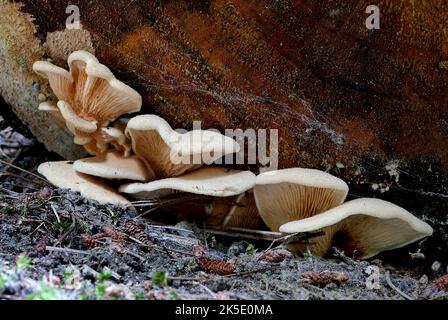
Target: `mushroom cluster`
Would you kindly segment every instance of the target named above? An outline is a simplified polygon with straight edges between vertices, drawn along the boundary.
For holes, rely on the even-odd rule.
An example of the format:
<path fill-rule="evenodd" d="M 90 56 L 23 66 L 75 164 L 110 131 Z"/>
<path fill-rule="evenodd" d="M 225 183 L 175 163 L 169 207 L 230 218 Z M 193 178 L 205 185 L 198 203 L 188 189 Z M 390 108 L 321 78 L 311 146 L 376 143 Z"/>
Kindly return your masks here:
<path fill-rule="evenodd" d="M 361 259 L 368 258 L 382 251 L 398 248 L 432 234 L 432 228 L 405 210 L 391 203 L 376 199 L 360 199 L 344 202 L 348 193 L 348 185 L 340 179 L 322 171 L 302 168 L 291 168 L 262 173 L 257 176 L 249 171 L 236 170 L 210 165 L 222 157 L 239 151 L 240 147 L 236 141 L 212 130 L 196 130 L 181 133 L 175 130 L 163 119 L 155 115 L 138 115 L 126 122 L 120 119 L 122 115 L 139 111 L 142 103 L 141 96 L 131 88 L 116 79 L 109 69 L 88 52 L 75 51 L 68 58 L 69 72 L 46 61 L 37 61 L 33 67 L 37 73 L 47 78 L 58 101 L 54 103 L 44 102 L 38 108 L 50 113 L 74 134 L 74 143 L 82 145 L 93 156 L 73 162 L 67 161 L 48 162 L 40 165 L 38 171 L 57 187 L 70 189 L 98 202 L 132 207 L 132 203 L 122 194 L 132 198 L 150 200 L 165 199 L 178 215 L 201 217 L 209 225 L 225 228 L 234 227 L 256 229 L 266 226 L 273 231 L 292 233 L 323 231 L 323 235 L 315 238 L 308 248 L 297 247 L 301 250 L 307 249 L 317 256 L 326 256 L 335 246 Z M 175 199 L 183 199 L 180 195 L 194 196 L 195 201 L 183 202 Z M 120 181 L 119 189 L 112 188 L 112 180 Z"/>

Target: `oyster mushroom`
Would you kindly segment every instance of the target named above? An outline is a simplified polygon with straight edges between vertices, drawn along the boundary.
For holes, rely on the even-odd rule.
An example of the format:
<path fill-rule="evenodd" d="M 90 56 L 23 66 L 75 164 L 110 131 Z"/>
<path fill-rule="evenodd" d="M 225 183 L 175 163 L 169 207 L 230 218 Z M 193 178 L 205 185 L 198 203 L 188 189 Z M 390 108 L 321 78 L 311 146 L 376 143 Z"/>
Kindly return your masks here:
<path fill-rule="evenodd" d="M 38 172 L 46 178 L 52 184 L 57 187 L 65 189 L 69 189 L 75 192 L 79 192 L 85 198 L 97 201 L 101 204 L 111 204 L 129 207 L 131 207 L 131 203 L 103 181 L 94 177 L 80 173 L 75 171 L 70 161 L 58 161 L 56 162 L 50 162 L 42 163 L 38 168 Z"/>
<path fill-rule="evenodd" d="M 217 167 L 206 167 L 178 177 L 168 178 L 147 183 L 132 183 L 124 185 L 119 188 L 120 192 L 131 194 L 134 197 L 148 199 L 161 198 L 165 198 L 179 192 L 184 192 L 190 194 L 204 195 L 203 203 L 200 199 L 195 199 L 193 204 L 182 202 L 180 207 L 176 208 L 175 212 L 184 218 L 205 219 L 207 224 L 215 226 L 224 227 L 257 228 L 262 224 L 261 218 L 258 214 L 253 197 L 250 191 L 253 187 L 255 183 L 255 175 L 249 171 L 230 170 L 225 168 Z M 176 207 L 175 201 L 173 206 Z"/>
<path fill-rule="evenodd" d="M 178 177 L 167 178 L 146 183 L 131 183 L 120 186 L 119 192 L 126 193 L 138 198 L 154 198 L 161 197 L 178 192 L 184 192 L 215 197 L 226 197 L 238 195 L 252 188 L 255 182 L 255 175 L 249 171 L 244 171 L 234 170 L 218 167 L 205 167 Z"/>
<path fill-rule="evenodd" d="M 346 202 L 341 205 L 319 214 L 305 219 L 288 222 L 280 227 L 281 232 L 288 233 L 309 232 L 319 230 L 323 230 L 325 234 L 321 237 L 312 239 L 314 243 L 311 248 L 314 254 L 321 256 L 326 255 L 333 246 L 340 248 L 348 255 L 353 255 L 361 259 L 367 259 L 383 251 L 399 248 L 423 238 L 429 236 L 433 233 L 433 229 L 426 223 L 399 206 L 383 200 L 368 198 L 362 198 Z"/>
<path fill-rule="evenodd" d="M 128 122 L 126 129 L 126 135 L 130 137 L 134 153 L 140 157 L 148 166 L 152 168 L 159 179 L 168 177 L 179 176 L 187 172 L 195 170 L 201 167 L 205 163 L 204 158 L 207 158 L 208 164 L 220 158 L 225 155 L 239 151 L 239 146 L 237 142 L 232 139 L 221 134 L 210 130 L 195 130 L 181 134 L 172 129 L 170 125 L 163 119 L 155 115 L 141 115 L 133 118 Z"/>
<path fill-rule="evenodd" d="M 303 219 L 325 211 L 333 207 L 340 205 L 346 198 L 348 191 L 348 185 L 340 179 L 329 174 L 315 169 L 295 168 L 290 168 L 262 173 L 257 176 L 254 191 L 254 197 L 258 211 L 267 226 L 274 231 L 278 231 L 281 225 L 290 221 Z"/>
<path fill-rule="evenodd" d="M 104 154 L 89 158 L 78 160 L 74 162 L 73 167 L 77 172 L 108 179 L 121 179 L 139 181 L 145 182 L 153 179 L 153 173 L 148 171 L 147 167 L 135 155 L 126 157 L 121 153 L 116 151 L 114 152 L 108 152 Z"/>
<path fill-rule="evenodd" d="M 100 63 L 91 53 L 84 51 L 75 51 L 68 57 L 69 72 L 46 61 L 38 61 L 34 63 L 33 70 L 40 75 L 47 78 L 54 93 L 58 100 L 57 107 L 68 128 L 75 136 L 74 142 L 85 146 L 88 152 L 92 154 L 100 154 L 106 151 L 107 141 L 111 139 L 108 132 L 101 130 L 123 114 L 140 111 L 142 101 L 141 96 L 132 88 L 117 80 L 109 69 Z M 56 116 L 57 112 L 54 107 L 50 108 L 48 103 L 43 103 L 38 109 L 48 111 Z"/>

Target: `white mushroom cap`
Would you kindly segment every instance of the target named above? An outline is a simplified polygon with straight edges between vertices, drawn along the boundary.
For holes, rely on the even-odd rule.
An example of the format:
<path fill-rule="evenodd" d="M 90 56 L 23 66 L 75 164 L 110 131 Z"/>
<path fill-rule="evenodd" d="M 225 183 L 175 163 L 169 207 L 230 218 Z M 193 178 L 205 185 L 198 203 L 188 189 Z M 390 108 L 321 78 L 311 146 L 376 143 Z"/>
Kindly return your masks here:
<path fill-rule="evenodd" d="M 60 119 L 62 118 L 68 128 L 75 136 L 74 142 L 83 145 L 88 152 L 95 155 L 106 152 L 110 145 L 117 146 L 126 153 L 130 154 L 130 143 L 120 143 L 115 136 L 111 137 L 107 131 L 100 130 L 124 114 L 140 111 L 142 99 L 138 92 L 115 78 L 113 74 L 106 66 L 102 65 L 94 55 L 85 51 L 75 51 L 69 56 L 68 61 L 70 68 L 69 72 L 46 61 L 38 61 L 34 63 L 33 68 L 38 74 L 48 79 L 52 90 L 59 100 L 57 107 L 60 112 L 56 112 L 50 104 L 41 104 L 40 110 L 49 111 Z M 109 138 L 113 141 L 103 141 L 108 139 Z"/>
<path fill-rule="evenodd" d="M 69 103 L 62 100 L 57 102 L 57 106 L 69 129 L 75 136 L 79 133 L 94 133 L 97 129 L 97 121 L 89 121 L 82 118 L 76 114 Z"/>
<path fill-rule="evenodd" d="M 79 193 L 86 198 L 97 201 L 101 204 L 112 204 L 129 207 L 131 206 L 130 202 L 118 193 L 110 186 L 101 180 L 75 171 L 72 164 L 68 161 L 59 161 L 57 162 L 48 162 L 41 164 L 38 168 L 38 172 L 46 178 L 51 183 L 57 187 L 74 191 Z"/>
<path fill-rule="evenodd" d="M 279 227 L 284 223 L 309 217 L 322 212 L 339 205 L 345 200 L 348 192 L 348 185 L 340 179 L 322 171 L 313 169 L 297 168 L 290 168 L 262 173 L 256 177 L 256 184 L 254 188 L 254 196 L 258 210 L 266 225 L 274 231 L 278 231 Z"/>
<path fill-rule="evenodd" d="M 107 146 L 109 143 L 113 145 L 116 150 L 118 150 L 122 151 L 122 152 L 125 157 L 129 157 L 131 153 L 132 149 L 131 145 L 130 140 L 128 140 L 123 131 L 123 130 L 118 127 L 109 127 L 105 128 L 102 128 L 102 134 L 104 138 L 104 142 Z"/>
<path fill-rule="evenodd" d="M 186 172 L 194 170 L 202 166 L 206 156 L 208 161 L 212 162 L 227 154 L 229 154 L 239 151 L 239 146 L 237 142 L 232 139 L 221 134 L 210 130 L 196 130 L 181 134 L 173 130 L 169 124 L 163 119 L 155 115 L 141 115 L 133 118 L 129 121 L 126 130 L 126 134 L 132 139 L 132 147 L 135 153 L 143 159 L 154 171 L 159 178 L 178 176 Z"/>
<path fill-rule="evenodd" d="M 330 233 L 327 237 L 331 237 L 333 244 L 341 245 L 343 249 L 354 252 L 360 259 L 366 259 L 384 251 L 402 247 L 432 234 L 433 230 L 429 225 L 401 207 L 386 201 L 370 198 L 362 198 L 347 202 L 339 206 L 309 218 L 301 220 L 289 222 L 280 227 L 280 231 L 286 233 L 309 232 L 322 229 L 327 232 L 325 228 L 337 226 Z M 327 247 L 319 253 L 324 254 L 331 248 L 331 243 L 328 243 Z"/>
<path fill-rule="evenodd" d="M 59 100 L 69 101 L 74 91 L 74 82 L 72 77 L 70 73 L 66 70 L 46 61 L 36 61 L 33 65 L 33 69 L 36 73 L 48 80 L 53 91 L 53 92 Z"/>
<path fill-rule="evenodd" d="M 154 178 L 143 163 L 135 156 L 125 157 L 119 152 L 106 152 L 108 153 L 93 157 L 75 161 L 73 165 L 74 169 L 78 172 L 107 179 L 122 179 L 140 181 L 146 182 Z"/>
<path fill-rule="evenodd" d="M 133 183 L 121 186 L 119 189 L 120 192 L 127 193 L 139 198 L 154 198 L 163 196 L 178 191 L 218 197 L 226 197 L 240 194 L 252 188 L 255 183 L 255 175 L 249 171 L 240 171 L 217 167 L 206 167 L 179 177 L 162 179 L 146 183 Z"/>
<path fill-rule="evenodd" d="M 104 120 L 112 121 L 118 118 L 121 114 L 136 112 L 140 110 L 142 102 L 140 94 L 130 87 L 122 82 L 117 80 L 109 68 L 99 63 L 98 59 L 89 52 L 80 50 L 72 53 L 68 58 L 68 63 L 70 67 L 70 72 L 76 84 L 76 89 L 74 99 L 80 102 L 81 106 L 80 112 L 87 115 L 93 115 L 99 119 Z"/>
<path fill-rule="evenodd" d="M 50 113 L 53 116 L 57 119 L 60 123 L 65 125 L 65 120 L 62 115 L 59 109 L 56 104 L 51 102 L 46 101 L 41 103 L 40 103 L 38 107 L 38 110 Z"/>

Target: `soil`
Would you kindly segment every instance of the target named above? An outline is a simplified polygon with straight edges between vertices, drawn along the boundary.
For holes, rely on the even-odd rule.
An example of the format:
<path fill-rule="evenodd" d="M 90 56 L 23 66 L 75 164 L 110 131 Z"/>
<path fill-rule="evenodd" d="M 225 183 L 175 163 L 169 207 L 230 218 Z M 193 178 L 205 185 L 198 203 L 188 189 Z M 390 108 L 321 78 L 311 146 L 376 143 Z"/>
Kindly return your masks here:
<path fill-rule="evenodd" d="M 14 144 L 2 145 L 1 160 L 12 163 L 26 172 L 0 162 L 0 299 L 295 299 L 299 300 L 316 299 L 336 300 L 343 299 L 448 299 L 448 278 L 443 276 L 447 267 L 427 260 L 424 255 L 409 247 L 394 252 L 405 257 L 399 264 L 387 254 L 368 261 L 357 261 L 336 251 L 334 259 L 322 259 L 308 254 L 298 257 L 268 241 L 255 241 L 215 235 L 204 231 L 199 223 L 183 221 L 160 221 L 161 215 L 139 217 L 140 212 L 109 205 L 101 205 L 66 190 L 57 189 L 30 173 L 36 173 L 36 166 L 45 161 L 57 159 L 55 155 L 48 153 L 39 145 L 8 129 L 3 129 L 0 140 L 15 140 Z"/>

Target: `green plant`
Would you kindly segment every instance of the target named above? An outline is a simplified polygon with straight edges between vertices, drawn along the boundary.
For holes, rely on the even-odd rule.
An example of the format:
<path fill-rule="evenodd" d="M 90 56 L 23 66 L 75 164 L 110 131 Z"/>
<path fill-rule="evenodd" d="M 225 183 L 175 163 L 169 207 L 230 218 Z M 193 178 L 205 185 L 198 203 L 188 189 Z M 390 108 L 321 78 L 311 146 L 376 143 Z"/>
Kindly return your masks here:
<path fill-rule="evenodd" d="M 2 208 L 1 211 L 2 214 L 8 214 L 6 215 L 12 214 L 16 211 L 15 210 L 13 207 L 9 206 L 6 206 Z"/>
<path fill-rule="evenodd" d="M 158 271 L 152 274 L 152 279 L 153 283 L 159 286 L 164 287 L 162 286 L 167 286 L 168 282 L 168 273 L 165 271 Z"/>
<path fill-rule="evenodd" d="M 253 244 L 249 244 L 246 249 L 246 253 L 250 255 L 254 254 L 256 251 L 256 249 L 254 245 Z"/>
<path fill-rule="evenodd" d="M 136 291 L 138 292 L 134 292 L 134 296 L 135 300 L 144 300 L 144 293 L 140 291 Z"/>
<path fill-rule="evenodd" d="M 63 272 L 63 278 L 66 279 L 67 279 L 73 276 L 74 272 L 75 271 L 71 268 L 65 268 Z"/>
<path fill-rule="evenodd" d="M 66 231 L 70 228 L 71 224 L 71 222 L 66 220 L 62 220 L 54 223 L 53 226 L 54 230 L 61 233 Z"/>
<path fill-rule="evenodd" d="M 16 268 L 19 269 L 27 269 L 31 264 L 31 260 L 26 253 L 23 253 L 19 255 L 16 261 Z"/>
<path fill-rule="evenodd" d="M 6 275 L 2 273 L 0 273 L 0 289 L 4 287 L 6 284 L 8 280 L 8 279 L 7 275 Z"/>
<path fill-rule="evenodd" d="M 25 217 L 29 215 L 29 209 L 26 207 L 22 207 L 24 208 L 21 208 L 19 214 L 21 215 L 19 216 Z"/>
<path fill-rule="evenodd" d="M 95 297 L 96 295 L 97 299 L 102 299 L 104 296 L 106 288 L 106 286 L 103 282 L 96 284 L 95 288 L 94 293 L 95 291 Z"/>
<path fill-rule="evenodd" d="M 56 288 L 50 287 L 46 285 L 43 283 L 41 283 L 39 289 L 36 291 L 30 294 L 25 297 L 26 300 L 58 300 L 59 298 L 58 290 Z"/>
<path fill-rule="evenodd" d="M 111 270 L 107 269 L 103 269 L 96 277 L 97 281 L 99 282 L 103 282 L 111 279 L 112 275 L 112 274 Z"/>
<path fill-rule="evenodd" d="M 179 296 L 178 295 L 175 291 L 171 291 L 170 290 L 169 295 L 170 300 L 180 300 Z"/>

